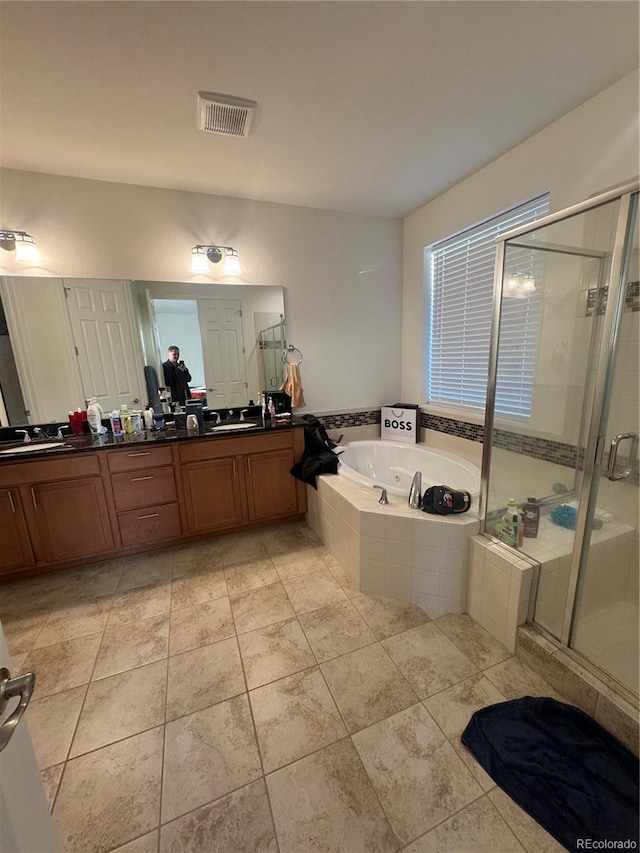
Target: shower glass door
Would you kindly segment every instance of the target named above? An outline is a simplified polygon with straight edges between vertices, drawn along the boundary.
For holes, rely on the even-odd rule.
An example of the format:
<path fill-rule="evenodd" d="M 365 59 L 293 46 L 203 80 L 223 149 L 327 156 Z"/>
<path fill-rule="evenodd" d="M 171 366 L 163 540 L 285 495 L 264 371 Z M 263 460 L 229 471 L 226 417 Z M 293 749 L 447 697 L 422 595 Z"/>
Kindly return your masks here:
<path fill-rule="evenodd" d="M 588 548 L 583 552 L 570 640 L 571 646 L 634 693 L 638 694 L 639 657 L 638 652 L 638 532 L 639 510 L 638 460 L 639 410 L 639 331 L 640 311 L 639 296 L 638 233 L 631 227 L 632 240 L 626 248 L 622 268 L 624 285 L 619 300 L 607 387 L 601 423 L 602 461 L 593 474 L 590 503 L 593 512 L 585 538 Z M 603 312 L 609 296 L 605 291 L 599 305 L 594 305 L 592 310 Z M 637 194 L 632 201 L 630 222 L 634 223 Z"/>

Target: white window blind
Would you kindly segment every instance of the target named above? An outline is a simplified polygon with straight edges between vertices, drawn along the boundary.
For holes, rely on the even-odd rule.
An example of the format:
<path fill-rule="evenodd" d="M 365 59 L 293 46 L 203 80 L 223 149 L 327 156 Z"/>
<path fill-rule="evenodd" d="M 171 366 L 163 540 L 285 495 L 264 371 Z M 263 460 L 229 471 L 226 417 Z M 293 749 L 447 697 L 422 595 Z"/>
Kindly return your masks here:
<path fill-rule="evenodd" d="M 455 404 L 481 408 L 485 406 L 491 326 L 496 237 L 509 230 L 534 221 L 548 212 L 548 194 L 534 199 L 429 247 L 427 251 L 427 266 L 429 282 L 428 384 L 427 393 L 429 401 Z M 541 304 L 540 287 L 526 297 L 503 299 L 497 383 L 496 411 L 503 414 L 530 416 Z M 542 261 L 534 251 L 514 248 L 507 254 L 506 271 L 531 275 L 540 282 Z"/>

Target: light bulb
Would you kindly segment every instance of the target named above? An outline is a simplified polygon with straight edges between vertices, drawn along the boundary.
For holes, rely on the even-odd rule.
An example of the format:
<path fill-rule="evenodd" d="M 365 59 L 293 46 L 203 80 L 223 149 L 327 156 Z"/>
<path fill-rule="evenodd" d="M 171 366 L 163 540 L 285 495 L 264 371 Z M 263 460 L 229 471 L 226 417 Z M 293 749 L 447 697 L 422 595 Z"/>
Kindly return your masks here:
<path fill-rule="evenodd" d="M 32 265 L 40 265 L 42 262 L 39 251 L 35 242 L 29 235 L 16 235 L 15 246 L 15 259 L 17 263 Z"/>
<path fill-rule="evenodd" d="M 224 271 L 225 275 L 231 275 L 236 276 L 241 275 L 241 268 L 238 254 L 234 249 L 230 249 L 226 252 L 224 264 Z"/>
<path fill-rule="evenodd" d="M 522 281 L 521 288 L 523 292 L 528 293 L 535 291 L 535 279 L 531 276 L 525 276 Z"/>
<path fill-rule="evenodd" d="M 520 275 L 516 273 L 510 275 L 506 278 L 504 288 L 506 296 L 515 296 L 519 292 L 521 285 L 521 280 Z"/>
<path fill-rule="evenodd" d="M 207 256 L 205 252 L 200 251 L 199 247 L 194 247 L 192 251 L 191 272 L 198 274 L 205 274 L 209 272 L 209 264 Z"/>

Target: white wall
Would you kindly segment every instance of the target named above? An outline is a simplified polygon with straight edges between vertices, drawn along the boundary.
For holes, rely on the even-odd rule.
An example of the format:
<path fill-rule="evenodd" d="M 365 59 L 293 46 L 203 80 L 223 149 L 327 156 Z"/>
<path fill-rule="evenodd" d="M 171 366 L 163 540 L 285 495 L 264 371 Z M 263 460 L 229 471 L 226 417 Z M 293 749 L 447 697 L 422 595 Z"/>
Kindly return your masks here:
<path fill-rule="evenodd" d="M 232 244 L 240 253 L 243 277 L 216 279 L 224 284 L 278 285 L 284 287 L 288 339 L 304 353 L 302 376 L 308 411 L 373 407 L 397 398 L 400 378 L 401 274 L 402 223 L 396 219 L 345 214 L 305 208 L 10 170 L 0 170 L 0 227 L 25 230 L 36 237 L 44 262 L 40 275 L 136 279 L 158 281 L 204 281 L 190 274 L 190 252 L 195 243 Z M 34 270 L 17 268 L 9 254 L 0 251 L 0 275 L 34 274 Z"/>
<path fill-rule="evenodd" d="M 563 209 L 615 184 L 637 176 L 639 168 L 639 75 L 634 72 L 519 145 L 406 218 L 404 224 L 402 355 L 402 399 L 425 401 L 423 374 L 426 362 L 423 352 L 424 309 L 423 258 L 424 247 L 534 195 L 550 190 L 550 212 Z M 479 420 L 460 412 L 460 419 Z"/>

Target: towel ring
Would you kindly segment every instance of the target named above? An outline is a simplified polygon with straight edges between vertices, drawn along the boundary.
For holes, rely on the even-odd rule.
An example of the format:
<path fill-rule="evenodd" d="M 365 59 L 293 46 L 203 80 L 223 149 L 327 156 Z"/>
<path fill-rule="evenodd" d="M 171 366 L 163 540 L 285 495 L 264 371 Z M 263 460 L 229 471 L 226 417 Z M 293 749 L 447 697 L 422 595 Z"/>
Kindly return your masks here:
<path fill-rule="evenodd" d="M 303 360 L 303 356 L 300 350 L 292 345 L 288 345 L 282 352 L 281 359 L 284 364 L 300 364 Z M 297 361 L 291 361 L 289 356 L 293 353 L 298 353 L 299 357 Z"/>

